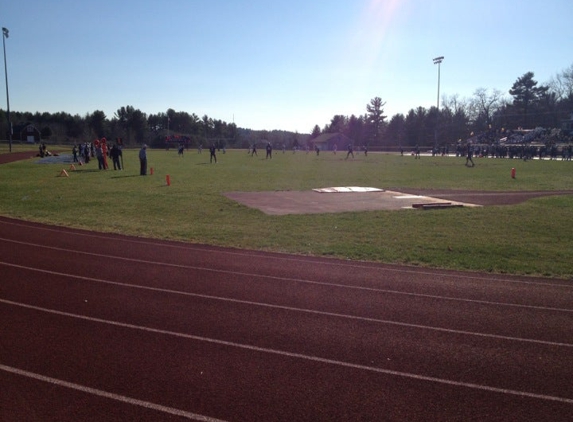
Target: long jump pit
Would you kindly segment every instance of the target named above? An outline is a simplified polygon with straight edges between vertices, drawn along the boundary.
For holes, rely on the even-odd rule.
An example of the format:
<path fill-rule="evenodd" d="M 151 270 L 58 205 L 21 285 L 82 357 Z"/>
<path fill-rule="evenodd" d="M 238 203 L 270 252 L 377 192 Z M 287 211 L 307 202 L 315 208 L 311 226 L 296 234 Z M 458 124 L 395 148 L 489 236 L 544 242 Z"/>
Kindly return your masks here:
<path fill-rule="evenodd" d="M 481 191 L 459 190 L 420 189 L 388 190 L 365 187 L 334 187 L 315 189 L 308 191 L 239 192 L 224 193 L 226 197 L 249 207 L 258 209 L 268 215 L 311 214 L 385 210 L 426 210 L 459 207 L 504 206 L 515 205 L 534 198 L 557 195 L 573 195 L 573 190 L 537 191 Z"/>
<path fill-rule="evenodd" d="M 308 191 L 239 192 L 231 192 L 223 194 L 228 198 L 238 202 L 248 207 L 257 209 L 268 215 L 314 214 L 383 210 L 429 209 L 471 206 L 479 206 L 479 205 L 424 195 L 407 193 L 368 187 L 330 187 L 328 188 L 319 188 Z"/>

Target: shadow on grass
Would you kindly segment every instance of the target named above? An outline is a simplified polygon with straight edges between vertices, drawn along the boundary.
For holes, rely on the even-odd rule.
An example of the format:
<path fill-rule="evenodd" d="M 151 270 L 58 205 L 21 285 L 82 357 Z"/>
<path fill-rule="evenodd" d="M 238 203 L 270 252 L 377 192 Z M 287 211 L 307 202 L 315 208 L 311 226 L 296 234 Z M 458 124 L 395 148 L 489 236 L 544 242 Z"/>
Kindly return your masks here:
<path fill-rule="evenodd" d="M 131 175 L 124 175 L 112 176 L 111 179 L 127 178 L 136 177 L 142 177 L 142 176 L 137 174 L 133 174 Z"/>
<path fill-rule="evenodd" d="M 65 170 L 68 174 L 73 173 L 79 173 L 77 174 L 86 173 L 99 172 L 102 170 L 91 169 L 87 170 L 89 169 L 83 170 L 85 169 L 79 170 L 68 170 L 64 169 L 58 173 L 55 177 L 61 177 L 62 175 L 62 171 Z"/>
<path fill-rule="evenodd" d="M 78 174 L 89 173 L 104 173 L 109 171 L 110 170 L 89 169 L 85 169 L 77 170 L 79 169 L 75 170 L 65 170 L 69 173 L 67 174 L 74 173 Z M 138 174 L 127 174 L 125 175 L 118 175 L 109 177 L 112 179 L 127 178 L 138 177 L 142 177 Z M 56 176 L 57 177 L 61 177 L 61 172 Z"/>

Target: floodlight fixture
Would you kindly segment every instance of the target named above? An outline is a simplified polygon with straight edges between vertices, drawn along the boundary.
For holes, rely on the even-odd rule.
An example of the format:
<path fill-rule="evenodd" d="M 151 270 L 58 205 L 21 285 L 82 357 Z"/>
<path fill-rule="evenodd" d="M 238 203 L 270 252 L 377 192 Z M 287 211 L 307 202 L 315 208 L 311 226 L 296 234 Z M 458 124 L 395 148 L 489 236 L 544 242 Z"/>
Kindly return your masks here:
<path fill-rule="evenodd" d="M 438 84 L 437 103 L 437 108 L 439 111 L 439 103 L 440 83 L 440 65 L 444 59 L 444 56 L 441 56 L 434 58 L 433 61 L 434 64 L 438 64 Z"/>
<path fill-rule="evenodd" d="M 440 56 L 433 59 L 433 63 L 438 65 L 438 75 L 437 96 L 437 104 L 436 109 L 437 107 L 436 120 L 436 125 L 434 133 L 435 143 L 435 148 L 437 147 L 438 141 L 438 135 L 439 113 L 439 109 L 440 87 L 440 65 L 444 59 L 444 56 Z"/>
<path fill-rule="evenodd" d="M 3 51 L 4 55 L 5 75 L 6 91 L 7 103 L 7 117 L 8 123 L 9 145 L 9 152 L 12 152 L 12 126 L 10 118 L 9 92 L 8 87 L 7 63 L 6 58 L 6 46 L 5 42 L 6 38 L 9 38 L 9 31 L 6 27 L 2 27 L 3 41 Z"/>

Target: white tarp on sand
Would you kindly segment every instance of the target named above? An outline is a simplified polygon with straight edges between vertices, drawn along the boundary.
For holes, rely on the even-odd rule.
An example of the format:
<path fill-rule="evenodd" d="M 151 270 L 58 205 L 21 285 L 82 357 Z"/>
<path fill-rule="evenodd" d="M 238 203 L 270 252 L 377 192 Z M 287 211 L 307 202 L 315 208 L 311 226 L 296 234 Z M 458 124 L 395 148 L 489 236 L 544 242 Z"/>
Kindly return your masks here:
<path fill-rule="evenodd" d="M 385 190 L 371 187 L 328 187 L 330 188 L 325 188 L 313 189 L 313 191 L 321 193 L 336 193 L 355 192 L 353 193 L 362 192 L 382 192 Z"/>

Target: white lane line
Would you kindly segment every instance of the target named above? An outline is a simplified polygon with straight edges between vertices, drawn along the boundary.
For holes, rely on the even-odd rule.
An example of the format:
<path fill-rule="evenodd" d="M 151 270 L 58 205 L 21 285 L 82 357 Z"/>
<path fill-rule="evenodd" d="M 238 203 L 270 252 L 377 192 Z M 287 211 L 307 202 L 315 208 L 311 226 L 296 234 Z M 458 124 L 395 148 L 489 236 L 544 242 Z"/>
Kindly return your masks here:
<path fill-rule="evenodd" d="M 553 396 L 509 389 L 501 388 L 422 375 L 374 367 L 331 359 L 291 352 L 255 346 L 222 340 L 187 334 L 164 330 L 107 320 L 59 311 L 0 299 L 0 303 L 67 317 L 124 328 L 204 342 L 247 350 L 276 355 L 349 368 L 416 380 L 423 381 L 490 392 L 569 404 L 573 404 L 573 399 L 564 397 Z"/>
<path fill-rule="evenodd" d="M 332 317 L 389 325 L 455 334 L 503 340 L 537 344 L 549 346 L 566 347 L 573 348 L 573 343 L 566 343 L 524 338 L 520 338 L 500 335 L 436 327 L 367 317 L 363 317 L 309 309 L 264 303 L 210 295 L 154 287 L 135 285 L 127 283 L 106 280 L 51 271 L 0 262 L 0 265 L 4 265 L 47 274 L 71 278 L 116 286 L 172 294 L 183 296 L 194 297 L 260 307 Z"/>
<path fill-rule="evenodd" d="M 233 271 L 206 267 L 167 263 L 155 261 L 121 257 L 110 255 L 72 250 L 18 241 L 9 241 L 19 244 L 70 253 L 74 253 L 101 258 L 108 260 L 112 259 L 116 260 L 183 269 L 234 275 L 245 277 L 258 278 L 273 280 L 285 281 L 323 286 L 365 291 L 414 297 L 426 298 L 459 302 L 508 307 L 549 311 L 566 312 L 573 313 L 573 309 L 558 308 L 534 305 L 513 304 L 513 303 L 468 299 L 452 297 L 399 291 L 395 290 L 333 283 L 302 279 Z M 30 269 L 36 269 L 31 267 L 20 266 L 1 261 L 0 264 Z"/>
<path fill-rule="evenodd" d="M 70 382 L 54 378 L 23 370 L 5 365 L 0 364 L 0 370 L 17 375 L 48 383 L 54 385 L 113 400 L 129 404 L 130 405 L 137 406 L 185 418 L 191 420 L 205 422 L 225 422 L 225 421 L 169 407 L 116 394 Z"/>
<path fill-rule="evenodd" d="M 122 241 L 147 246 L 158 246 L 193 251 L 207 252 L 213 254 L 222 254 L 245 257 L 251 257 L 256 256 L 278 260 L 342 267 L 368 269 L 375 269 L 373 266 L 363 265 L 355 261 L 344 262 L 337 259 L 322 258 L 321 260 L 310 257 L 303 259 L 299 258 L 294 255 L 275 253 L 271 256 L 267 255 L 260 255 L 258 251 L 254 251 L 229 250 L 232 248 L 216 247 L 220 249 L 209 249 L 205 247 L 182 243 L 181 241 L 179 245 L 173 244 L 178 241 L 170 240 L 165 241 L 155 240 L 136 240 L 133 236 L 115 233 L 111 233 L 107 236 L 103 233 L 91 232 L 87 231 L 83 232 L 78 232 L 85 229 L 71 229 L 66 227 L 54 228 L 44 226 L 40 227 L 13 222 L 3 221 L 0 218 L 0 224 L 13 225 L 30 229 L 54 232 L 61 234 L 66 230 L 68 234 L 97 239 L 108 240 L 115 240 L 113 236 L 122 236 Z M 435 276 L 459 279 L 474 280 L 480 280 L 488 282 L 502 282 L 518 284 L 534 285 L 573 288 L 573 284 L 519 280 L 514 280 L 502 277 L 486 277 L 470 274 L 452 274 L 440 272 L 421 271 L 418 269 L 408 269 L 405 265 L 398 268 L 383 267 L 382 270 L 398 273 L 428 275 Z M 10 239 L 0 239 L 0 240 L 16 242 Z"/>

